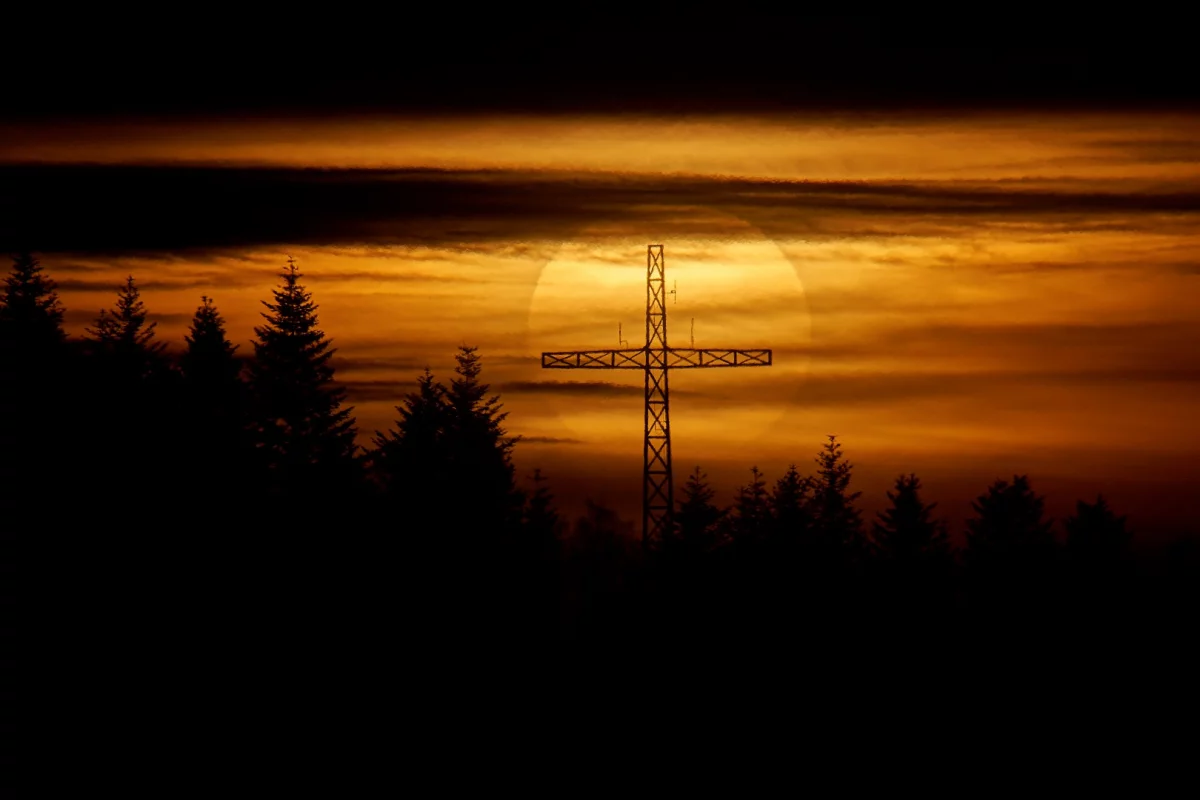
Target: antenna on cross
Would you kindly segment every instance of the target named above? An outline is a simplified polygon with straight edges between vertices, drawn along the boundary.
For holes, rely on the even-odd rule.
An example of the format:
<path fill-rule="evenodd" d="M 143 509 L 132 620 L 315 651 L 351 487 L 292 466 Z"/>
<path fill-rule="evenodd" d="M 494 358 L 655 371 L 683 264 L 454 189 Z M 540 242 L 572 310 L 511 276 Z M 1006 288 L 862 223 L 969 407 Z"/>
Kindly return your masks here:
<path fill-rule="evenodd" d="M 619 322 L 618 329 L 619 347 L 623 348 L 628 346 L 628 341 L 623 338 L 622 328 L 622 324 Z"/>
<path fill-rule="evenodd" d="M 691 318 L 691 341 L 690 345 L 693 349 L 695 345 L 694 338 L 694 318 Z"/>

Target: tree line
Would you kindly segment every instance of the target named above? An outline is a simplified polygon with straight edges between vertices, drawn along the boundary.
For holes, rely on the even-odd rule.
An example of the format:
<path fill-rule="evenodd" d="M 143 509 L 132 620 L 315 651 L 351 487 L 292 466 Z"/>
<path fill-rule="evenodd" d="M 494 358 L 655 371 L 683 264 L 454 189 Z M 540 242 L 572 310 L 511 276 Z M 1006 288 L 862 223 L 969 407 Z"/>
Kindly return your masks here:
<path fill-rule="evenodd" d="M 671 639 L 754 642 L 800 626 L 810 637 L 882 636 L 897 632 L 944 641 L 948 632 L 1015 624 L 1044 631 L 1135 626 L 1195 600 L 1194 571 L 1166 581 L 1139 568 L 1130 527 L 1102 498 L 1079 502 L 1060 542 L 1027 475 L 997 480 L 976 499 L 962 552 L 956 552 L 917 475 L 897 476 L 884 511 L 865 521 L 841 442 L 830 435 L 807 473 L 793 465 L 772 483 L 756 468 L 725 507 L 699 466 L 680 488 L 674 528 L 648 552 L 634 545 L 630 526 L 599 504 L 571 524 L 562 518 L 540 471 L 527 487 L 517 478 L 502 402 L 483 379 L 480 352 L 463 345 L 451 380 L 443 383 L 428 368 L 398 403 L 394 425 L 360 448 L 355 418 L 329 361 L 336 351 L 318 323 L 318 307 L 290 258 L 254 331 L 253 354 L 239 353 L 212 298 L 202 296 L 180 352 L 160 340 L 132 275 L 79 339 L 67 336 L 57 289 L 33 253 L 17 254 L 0 298 L 3 524 L 8 539 L 34 534 L 63 544 L 64 597 L 82 598 L 107 619 L 155 621 L 190 630 L 215 616 L 227 621 L 228 637 L 261 625 L 288 642 L 321 635 L 346 643 L 395 619 L 406 620 L 405 636 L 422 641 L 565 642 L 600 648 Z M 266 619 L 279 602 L 288 610 Z"/>

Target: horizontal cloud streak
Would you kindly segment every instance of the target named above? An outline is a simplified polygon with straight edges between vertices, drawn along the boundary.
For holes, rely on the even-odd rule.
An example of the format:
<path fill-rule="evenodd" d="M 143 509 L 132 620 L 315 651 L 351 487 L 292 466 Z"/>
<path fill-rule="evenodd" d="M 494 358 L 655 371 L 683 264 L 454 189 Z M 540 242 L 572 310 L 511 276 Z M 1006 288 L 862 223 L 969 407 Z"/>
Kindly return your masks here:
<path fill-rule="evenodd" d="M 573 395 L 582 395 L 602 397 L 631 396 L 643 396 L 644 387 L 600 381 L 519 381 L 501 385 L 498 391 L 514 394 Z"/>
<path fill-rule="evenodd" d="M 926 182 L 781 181 L 638 174 L 427 170 L 303 169 L 72 165 L 0 166 L 0 249 L 27 246 L 38 251 L 119 254 L 173 252 L 224 252 L 250 248 L 325 245 L 469 246 L 574 239 L 586 225 L 614 225 L 635 238 L 721 237 L 719 221 L 680 208 L 699 205 L 739 215 L 775 236 L 823 237 L 876 236 L 915 231 L 936 232 L 963 225 L 1031 223 L 1132 225 L 1131 218 L 1150 215 L 1191 216 L 1200 211 L 1200 192 L 1188 183 L 1153 185 L 1113 182 Z"/>
<path fill-rule="evenodd" d="M 1186 387 L 1200 386 L 1200 368 L 1130 367 L 1065 370 L 981 370 L 954 372 L 936 372 L 911 369 L 825 373 L 800 377 L 784 376 L 757 385 L 753 393 L 733 390 L 709 393 L 695 393 L 700 407 L 777 406 L 783 403 L 804 407 L 878 406 L 885 409 L 901 401 L 961 397 L 975 412 L 997 406 L 1026 390 L 1038 388 L 1092 389 L 1098 391 L 1125 387 L 1170 384 Z"/>

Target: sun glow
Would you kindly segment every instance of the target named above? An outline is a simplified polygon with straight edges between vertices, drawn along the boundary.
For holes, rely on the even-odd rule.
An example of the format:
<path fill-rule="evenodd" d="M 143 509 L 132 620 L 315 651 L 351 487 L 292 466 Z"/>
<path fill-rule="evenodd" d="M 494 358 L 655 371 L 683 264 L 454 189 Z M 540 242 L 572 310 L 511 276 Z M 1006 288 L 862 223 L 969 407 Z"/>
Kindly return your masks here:
<path fill-rule="evenodd" d="M 673 443 L 681 443 L 715 433 L 735 447 L 750 444 L 766 435 L 778 421 L 778 415 L 744 415 L 723 399 L 751 397 L 771 384 L 777 393 L 782 372 L 794 377 L 797 392 L 807 371 L 807 359 L 802 353 L 812 334 L 804 289 L 792 264 L 772 241 L 747 223 L 729 220 L 741 233 L 718 241 L 665 241 L 668 343 L 677 348 L 784 348 L 797 355 L 762 368 L 672 370 L 670 375 Z M 601 246 L 565 245 L 542 270 L 531 302 L 528 339 L 530 352 L 642 347 L 646 340 L 646 244 L 622 240 Z M 638 370 L 544 370 L 541 380 L 594 385 L 556 394 L 554 408 L 564 435 L 594 441 L 627 441 L 635 447 L 641 438 L 643 373 Z M 755 312 L 763 308 L 788 309 L 785 314 Z"/>

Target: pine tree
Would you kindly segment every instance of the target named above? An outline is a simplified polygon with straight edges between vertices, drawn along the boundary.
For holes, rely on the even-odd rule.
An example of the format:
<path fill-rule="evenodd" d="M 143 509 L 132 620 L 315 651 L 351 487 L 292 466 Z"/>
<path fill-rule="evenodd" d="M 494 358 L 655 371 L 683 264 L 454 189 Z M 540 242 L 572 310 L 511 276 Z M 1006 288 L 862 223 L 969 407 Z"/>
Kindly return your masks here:
<path fill-rule="evenodd" d="M 711 550 L 719 540 L 721 525 L 727 512 L 713 503 L 715 492 L 709 483 L 707 475 L 697 465 L 683 486 L 678 508 L 674 516 L 675 527 L 674 544 L 688 554 L 695 554 Z"/>
<path fill-rule="evenodd" d="M 853 557 L 859 554 L 862 543 L 862 528 L 861 511 L 854 505 L 862 492 L 848 492 L 852 476 L 853 465 L 845 459 L 835 436 L 831 434 L 816 459 L 818 470 L 814 478 L 812 505 L 816 537 L 822 547 Z"/>
<path fill-rule="evenodd" d="M 944 522 L 933 518 L 937 503 L 927 504 L 920 498 L 921 482 L 915 474 L 895 478 L 894 491 L 888 491 L 887 496 L 891 505 L 879 513 L 872 526 L 872 543 L 875 553 L 886 561 L 901 564 L 912 564 L 933 562 L 949 556 L 948 536 Z"/>
<path fill-rule="evenodd" d="M 318 324 L 317 305 L 299 280 L 302 276 L 291 258 L 281 274 L 282 284 L 273 291 L 274 303 L 264 301 L 266 324 L 255 328 L 255 358 L 250 367 L 250 379 L 255 401 L 255 431 L 259 449 L 275 490 L 305 494 L 315 490 L 344 488 L 357 477 L 356 427 L 351 407 L 344 407 L 345 389 L 334 383 L 334 370 L 328 363 L 335 351 Z"/>

